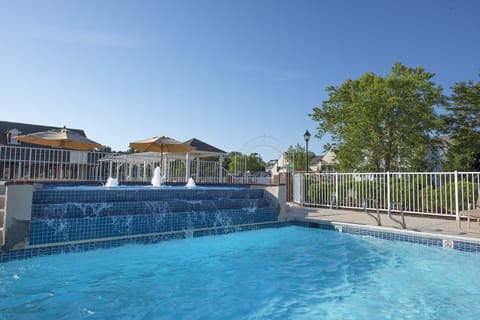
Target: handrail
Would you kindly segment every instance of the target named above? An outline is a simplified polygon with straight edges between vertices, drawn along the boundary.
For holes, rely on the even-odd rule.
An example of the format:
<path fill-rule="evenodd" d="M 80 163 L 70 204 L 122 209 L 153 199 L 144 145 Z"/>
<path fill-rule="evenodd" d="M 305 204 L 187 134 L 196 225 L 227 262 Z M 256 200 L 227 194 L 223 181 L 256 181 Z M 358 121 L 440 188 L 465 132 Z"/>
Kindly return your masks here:
<path fill-rule="evenodd" d="M 404 216 L 403 207 L 401 203 L 397 202 L 393 202 L 389 207 L 388 210 L 388 215 L 391 220 L 400 224 L 400 226 L 404 229 L 406 229 L 406 225 Z M 396 219 L 392 216 L 392 207 L 394 207 L 395 206 L 400 207 L 400 212 L 402 220 L 403 221 L 400 221 Z"/>
<path fill-rule="evenodd" d="M 365 213 L 376 220 L 378 226 L 381 226 L 381 221 L 379 213 L 378 202 L 376 199 L 370 198 L 365 198 L 365 199 L 363 203 L 363 208 Z M 372 213 L 371 213 L 367 211 L 367 206 L 368 202 L 374 202 L 377 214 L 376 218 Z"/>
<path fill-rule="evenodd" d="M 6 188 L 5 183 L 4 181 L 0 183 L 0 247 L 4 245 L 5 243 L 6 223 L 6 200 L 7 202 L 6 195 Z"/>

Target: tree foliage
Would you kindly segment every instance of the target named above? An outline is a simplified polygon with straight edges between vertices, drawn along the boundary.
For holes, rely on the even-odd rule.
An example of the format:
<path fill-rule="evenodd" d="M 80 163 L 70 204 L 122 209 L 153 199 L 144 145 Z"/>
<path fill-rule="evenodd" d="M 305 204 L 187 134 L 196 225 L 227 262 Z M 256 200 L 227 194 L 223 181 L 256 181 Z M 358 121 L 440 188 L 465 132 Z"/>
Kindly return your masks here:
<path fill-rule="evenodd" d="M 310 115 L 314 121 L 318 121 L 318 128 L 317 137 L 322 137 L 325 133 L 330 133 L 333 141 L 331 148 L 337 151 L 337 159 L 341 170 L 372 171 L 409 170 L 425 170 L 427 165 L 426 157 L 433 144 L 430 135 L 441 127 L 439 116 L 435 113 L 434 106 L 443 104 L 442 88 L 432 81 L 434 74 L 426 71 L 421 67 L 413 68 L 406 67 L 400 63 L 395 63 L 392 68 L 391 73 L 384 77 L 368 72 L 356 80 L 348 80 L 338 87 L 330 86 L 326 89 L 330 97 L 322 103 L 322 107 L 315 107 Z"/>
<path fill-rule="evenodd" d="M 471 79 L 467 82 L 457 82 L 452 88 L 453 93 L 446 108 L 448 112 L 445 118 L 447 132 L 451 135 L 452 141 L 448 148 L 447 159 L 445 166 L 445 170 L 480 171 L 480 82 L 474 83 Z"/>
<path fill-rule="evenodd" d="M 305 171 L 306 169 L 306 156 L 305 147 L 298 143 L 294 146 L 290 146 L 284 156 L 289 165 L 289 169 L 294 169 L 294 171 Z M 315 156 L 314 153 L 309 151 L 309 155 L 308 156 L 309 160 L 313 158 Z"/>
<path fill-rule="evenodd" d="M 255 154 L 245 155 L 239 152 L 231 152 L 227 154 L 224 160 L 224 166 L 228 171 L 232 173 L 237 172 L 243 172 L 247 171 L 252 172 L 256 172 L 265 171 L 265 163 L 260 156 L 261 155 Z"/>

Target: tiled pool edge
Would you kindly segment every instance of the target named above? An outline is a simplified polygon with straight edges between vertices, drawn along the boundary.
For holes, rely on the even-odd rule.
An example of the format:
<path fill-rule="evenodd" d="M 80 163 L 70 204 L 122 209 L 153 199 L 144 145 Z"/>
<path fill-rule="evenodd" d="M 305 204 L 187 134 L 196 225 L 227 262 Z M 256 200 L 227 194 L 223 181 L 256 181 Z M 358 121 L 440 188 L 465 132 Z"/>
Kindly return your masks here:
<path fill-rule="evenodd" d="M 409 230 L 398 230 L 385 227 L 369 226 L 340 222 L 321 221 L 310 219 L 304 219 L 300 220 L 291 220 L 294 225 L 338 232 L 365 236 L 369 236 L 381 239 L 406 242 L 436 247 L 443 247 L 447 249 L 451 249 L 468 252 L 480 252 L 480 240 L 471 238 L 456 237 L 448 235 L 434 234 Z"/>
<path fill-rule="evenodd" d="M 226 226 L 222 227 L 189 230 L 185 230 L 173 232 L 144 235 L 133 237 L 119 237 L 111 239 L 92 239 L 92 241 L 80 241 L 61 244 L 50 246 L 33 246 L 18 250 L 14 250 L 9 252 L 0 252 L 0 263 L 15 260 L 20 260 L 35 257 L 55 254 L 79 252 L 100 249 L 105 249 L 117 247 L 130 244 L 152 244 L 170 240 L 226 234 L 235 232 L 239 232 L 269 228 L 276 228 L 294 224 L 287 222 L 275 222 L 269 222 L 241 225 Z"/>
<path fill-rule="evenodd" d="M 302 220 L 294 220 L 271 222 L 215 228 L 209 228 L 174 232 L 151 235 L 144 235 L 136 237 L 131 237 L 72 243 L 62 244 L 54 246 L 44 247 L 34 247 L 8 252 L 0 252 L 0 263 L 14 260 L 18 260 L 55 254 L 79 252 L 98 249 L 106 249 L 129 244 L 151 244 L 169 240 L 225 234 L 229 233 L 256 230 L 267 228 L 277 228 L 289 226 L 298 226 L 358 235 L 367 236 L 388 240 L 406 242 L 436 247 L 441 247 L 468 252 L 480 253 L 480 240 L 476 239 L 426 233 L 407 230 L 398 230 L 382 227 L 368 226 L 339 222 L 332 222 L 304 219 Z"/>

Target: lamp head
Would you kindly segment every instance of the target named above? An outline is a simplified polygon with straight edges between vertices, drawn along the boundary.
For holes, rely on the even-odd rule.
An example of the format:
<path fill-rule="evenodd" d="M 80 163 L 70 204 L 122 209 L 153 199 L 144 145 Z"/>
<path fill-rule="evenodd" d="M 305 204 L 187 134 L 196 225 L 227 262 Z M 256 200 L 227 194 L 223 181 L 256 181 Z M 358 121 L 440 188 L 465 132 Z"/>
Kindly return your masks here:
<path fill-rule="evenodd" d="M 304 138 L 306 142 L 308 142 L 311 136 L 308 130 L 308 128 L 304 134 Z"/>

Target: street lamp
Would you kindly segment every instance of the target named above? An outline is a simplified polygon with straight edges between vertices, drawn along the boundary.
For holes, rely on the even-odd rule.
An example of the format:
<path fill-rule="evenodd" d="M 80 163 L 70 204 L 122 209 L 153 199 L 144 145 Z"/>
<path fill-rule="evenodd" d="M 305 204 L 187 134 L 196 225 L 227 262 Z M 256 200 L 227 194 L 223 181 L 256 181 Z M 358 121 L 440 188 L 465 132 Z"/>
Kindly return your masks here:
<path fill-rule="evenodd" d="M 308 159 L 308 143 L 311 136 L 308 130 L 308 128 L 304 134 L 304 139 L 306 143 L 306 172 L 308 175 L 309 170 Z"/>

